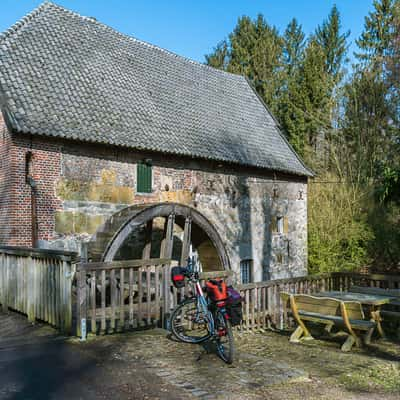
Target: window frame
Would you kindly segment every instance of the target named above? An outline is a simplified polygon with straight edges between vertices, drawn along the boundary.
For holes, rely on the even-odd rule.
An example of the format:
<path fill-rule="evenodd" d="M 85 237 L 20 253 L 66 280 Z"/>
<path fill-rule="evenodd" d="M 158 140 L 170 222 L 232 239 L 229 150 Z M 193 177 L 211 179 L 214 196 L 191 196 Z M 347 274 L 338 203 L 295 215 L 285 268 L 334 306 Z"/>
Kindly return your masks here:
<path fill-rule="evenodd" d="M 241 284 L 245 284 L 252 283 L 253 281 L 253 259 L 242 259 L 240 262 L 240 280 Z M 243 268 L 245 267 L 249 269 L 246 272 L 246 274 L 243 274 Z M 244 281 L 244 275 L 246 276 L 246 281 Z"/>
<path fill-rule="evenodd" d="M 140 195 L 148 195 L 153 193 L 153 167 L 150 163 L 141 162 L 136 164 L 136 193 Z M 148 183 L 140 183 L 140 179 L 143 179 L 142 173 L 144 173 L 145 172 L 139 170 L 144 167 L 150 169 L 150 176 L 149 178 L 150 182 Z M 149 186 L 144 186 L 147 184 Z M 141 190 L 144 189 L 146 190 Z"/>

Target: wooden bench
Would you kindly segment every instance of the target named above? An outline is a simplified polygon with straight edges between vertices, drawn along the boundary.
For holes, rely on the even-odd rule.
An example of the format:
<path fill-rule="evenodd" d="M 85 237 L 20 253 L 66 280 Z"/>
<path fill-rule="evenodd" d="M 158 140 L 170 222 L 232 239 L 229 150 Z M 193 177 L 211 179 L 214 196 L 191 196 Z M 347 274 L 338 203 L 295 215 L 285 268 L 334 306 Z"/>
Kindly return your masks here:
<path fill-rule="evenodd" d="M 290 337 L 290 342 L 298 342 L 301 340 L 311 340 L 313 338 L 305 323 L 307 321 L 325 325 L 325 329 L 328 334 L 335 325 L 345 330 L 348 336 L 341 348 L 342 351 L 350 351 L 354 343 L 358 348 L 361 344 L 361 341 L 357 334 L 358 330 L 364 332 L 365 336 L 365 342 L 369 342 L 373 331 L 376 325 L 375 321 L 365 319 L 361 303 L 353 301 L 343 301 L 333 298 L 319 297 L 303 294 L 297 294 L 281 293 L 282 300 L 289 304 L 294 318 L 299 325 Z"/>
<path fill-rule="evenodd" d="M 387 289 L 372 287 L 353 286 L 349 288 L 349 292 L 370 294 L 374 295 L 391 296 L 397 299 L 392 301 L 388 304 L 383 306 L 381 310 L 375 312 L 376 317 L 384 320 L 389 319 L 396 319 L 399 323 L 397 335 L 400 337 L 400 289 Z"/>

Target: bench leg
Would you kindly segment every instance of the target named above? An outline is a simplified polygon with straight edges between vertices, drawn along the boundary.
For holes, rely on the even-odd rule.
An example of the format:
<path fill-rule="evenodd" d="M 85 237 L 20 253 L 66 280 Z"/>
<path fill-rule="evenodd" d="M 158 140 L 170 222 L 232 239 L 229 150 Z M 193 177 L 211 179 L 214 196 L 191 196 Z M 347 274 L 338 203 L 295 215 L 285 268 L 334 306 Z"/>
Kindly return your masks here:
<path fill-rule="evenodd" d="M 299 342 L 301 337 L 303 334 L 303 330 L 301 326 L 298 326 L 295 331 L 294 331 L 290 337 L 290 342 L 294 343 L 298 343 Z"/>
<path fill-rule="evenodd" d="M 373 319 L 374 319 L 376 323 L 376 327 L 379 334 L 382 338 L 385 338 L 385 334 L 383 330 L 381 322 L 382 322 L 382 318 L 379 310 L 375 310 L 377 311 L 371 311 L 371 315 Z"/>
<path fill-rule="evenodd" d="M 371 341 L 372 335 L 375 329 L 375 327 L 373 327 L 369 329 L 366 333 L 364 337 L 364 341 L 367 345 L 371 343 Z"/>
<path fill-rule="evenodd" d="M 342 346 L 341 349 L 343 352 L 347 352 L 351 350 L 352 347 L 357 341 L 355 337 L 349 334 L 346 340 Z"/>
<path fill-rule="evenodd" d="M 312 336 L 307 329 L 303 329 L 303 327 L 299 325 L 290 337 L 290 342 L 295 343 L 299 343 L 301 339 L 302 340 L 312 340 L 313 338 Z"/>
<path fill-rule="evenodd" d="M 329 323 L 331 324 L 326 324 L 324 328 L 324 331 L 327 333 L 331 333 L 331 331 L 334 325 L 333 323 Z"/>

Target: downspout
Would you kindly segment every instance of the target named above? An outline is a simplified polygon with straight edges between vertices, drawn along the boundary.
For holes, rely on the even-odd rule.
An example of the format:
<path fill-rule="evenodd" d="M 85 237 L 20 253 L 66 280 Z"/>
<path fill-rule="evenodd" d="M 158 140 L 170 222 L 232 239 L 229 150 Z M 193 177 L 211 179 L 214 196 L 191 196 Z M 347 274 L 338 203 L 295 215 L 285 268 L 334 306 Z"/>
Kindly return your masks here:
<path fill-rule="evenodd" d="M 32 167 L 33 155 L 31 151 L 28 151 L 25 156 L 25 171 L 26 183 L 30 186 L 31 190 L 31 244 L 33 248 L 37 247 L 38 243 L 38 234 L 37 211 L 37 184 L 32 175 L 33 175 Z"/>
<path fill-rule="evenodd" d="M 35 248 L 38 246 L 38 235 L 37 212 L 37 203 L 36 199 L 37 193 L 37 185 L 35 180 L 30 176 L 27 177 L 27 182 L 28 184 L 31 188 L 31 229 L 32 247 Z"/>

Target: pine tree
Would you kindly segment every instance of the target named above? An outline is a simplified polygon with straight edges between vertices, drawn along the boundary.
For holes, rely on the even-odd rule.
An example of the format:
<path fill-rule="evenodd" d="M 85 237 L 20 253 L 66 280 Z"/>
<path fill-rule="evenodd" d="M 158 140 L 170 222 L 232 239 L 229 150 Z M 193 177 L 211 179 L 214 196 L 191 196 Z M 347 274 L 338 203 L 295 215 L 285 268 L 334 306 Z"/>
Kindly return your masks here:
<path fill-rule="evenodd" d="M 247 76 L 266 103 L 274 112 L 276 110 L 278 94 L 281 86 L 281 79 L 280 70 L 282 63 L 282 48 L 283 42 L 276 28 L 270 26 L 265 20 L 261 13 L 254 22 L 247 17 L 241 18 L 233 32 L 230 36 L 231 50 L 231 58 L 227 70 L 234 73 L 238 73 Z"/>
<path fill-rule="evenodd" d="M 292 19 L 285 31 L 283 37 L 283 60 L 284 64 L 283 71 L 283 79 L 279 102 L 279 106 L 277 112 L 277 116 L 281 124 L 281 126 L 288 139 L 298 154 L 303 156 L 305 145 L 305 130 L 301 128 L 304 124 L 304 115 L 296 106 L 293 102 L 299 89 L 299 70 L 304 58 L 305 40 L 305 35 L 296 19 Z"/>
<path fill-rule="evenodd" d="M 382 63 L 384 58 L 387 54 L 393 34 L 393 23 L 396 9 L 399 5 L 399 0 L 374 0 L 373 4 L 374 10 L 365 17 L 365 26 L 364 31 L 356 42 L 361 51 L 360 53 L 356 53 L 356 56 L 360 61 L 373 62 L 377 64 Z"/>
<path fill-rule="evenodd" d="M 296 96 L 293 100 L 295 105 L 300 106 L 304 114 L 305 128 L 307 143 L 314 151 L 317 151 L 318 139 L 327 128 L 330 124 L 330 110 L 332 106 L 330 95 L 330 91 L 332 86 L 332 79 L 326 70 L 325 54 L 324 50 L 315 39 L 311 39 L 305 51 L 305 57 L 300 69 L 300 76 L 299 85 L 296 92 Z"/>
<path fill-rule="evenodd" d="M 226 40 L 223 40 L 214 48 L 212 53 L 205 55 L 206 63 L 208 65 L 218 69 L 226 70 L 227 67 L 229 63 L 229 46 Z"/>
<path fill-rule="evenodd" d="M 393 105 L 388 99 L 388 91 L 387 86 L 378 72 L 372 69 L 366 68 L 355 72 L 350 82 L 346 84 L 344 94 L 344 118 L 342 124 L 343 136 L 345 140 L 346 151 L 344 155 L 350 163 L 345 162 L 349 168 L 348 174 L 352 180 L 363 180 L 376 177 L 390 154 L 391 139 L 394 131 L 392 124 L 394 113 Z"/>
<path fill-rule="evenodd" d="M 261 14 L 254 21 L 250 18 L 246 16 L 239 18 L 237 25 L 229 36 L 229 40 L 221 42 L 212 53 L 206 56 L 206 63 L 214 67 L 226 70 L 230 72 L 246 76 L 252 83 L 257 91 L 267 104 L 275 111 L 276 109 L 278 95 L 281 85 L 282 48 L 283 42 L 276 28 L 270 26 Z"/>
<path fill-rule="evenodd" d="M 287 27 L 284 33 L 283 38 L 284 43 L 283 47 L 284 63 L 286 68 L 286 72 L 289 77 L 293 71 L 297 70 L 302 60 L 304 55 L 305 41 L 305 35 L 302 29 L 302 27 L 294 17 Z"/>
<path fill-rule="evenodd" d="M 340 33 L 342 29 L 341 24 L 340 14 L 335 4 L 334 5 L 327 19 L 316 29 L 315 38 L 316 42 L 320 45 L 324 52 L 326 66 L 326 70 L 333 78 L 333 82 L 336 84 L 343 78 L 343 64 L 345 60 L 347 51 L 347 40 L 351 32 Z"/>

